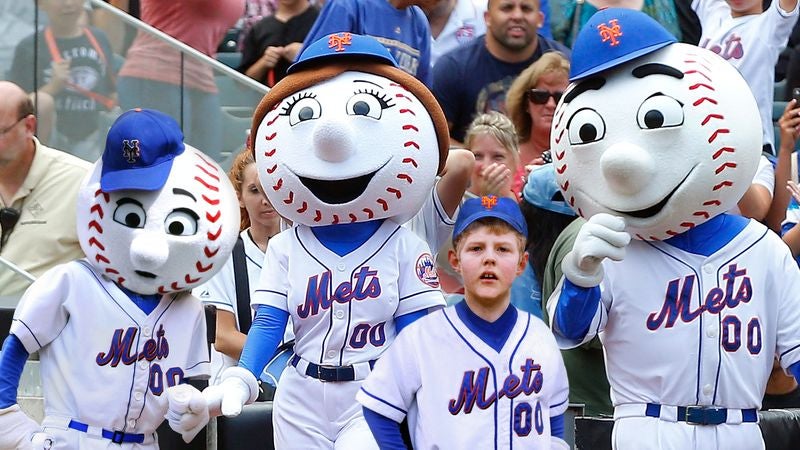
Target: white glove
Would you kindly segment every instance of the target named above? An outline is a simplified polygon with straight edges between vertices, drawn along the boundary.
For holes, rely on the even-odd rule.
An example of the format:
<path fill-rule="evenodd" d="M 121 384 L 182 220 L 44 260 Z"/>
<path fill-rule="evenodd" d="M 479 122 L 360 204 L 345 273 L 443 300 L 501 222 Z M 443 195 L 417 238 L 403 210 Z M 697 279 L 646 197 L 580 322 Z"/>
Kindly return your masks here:
<path fill-rule="evenodd" d="M 38 424 L 24 413 L 17 403 L 8 407 L 0 409 L 0 449 L 28 449 L 33 448 L 40 449 L 44 447 L 33 447 L 31 439 L 37 434 L 43 434 Z"/>
<path fill-rule="evenodd" d="M 168 402 L 168 411 L 165 416 L 171 428 L 182 436 L 183 440 L 187 443 L 191 442 L 200 431 L 209 421 L 209 409 L 205 398 L 201 392 L 193 386 L 186 384 L 181 384 L 168 388 L 166 391 Z"/>
<path fill-rule="evenodd" d="M 604 277 L 602 262 L 606 257 L 616 261 L 624 260 L 626 248 L 632 237 L 626 232 L 624 219 L 604 213 L 598 213 L 590 218 L 580 229 L 574 241 L 573 248 L 564 258 L 562 262 L 562 272 L 569 281 L 578 286 L 588 288 L 599 285 Z"/>
<path fill-rule="evenodd" d="M 228 417 L 234 417 L 240 415 L 243 405 L 254 402 L 258 396 L 259 392 L 258 381 L 252 373 L 246 369 L 237 366 L 228 368 L 222 373 L 221 392 L 221 400 L 220 409 L 222 414 Z M 209 405 L 213 408 L 215 405 Z"/>

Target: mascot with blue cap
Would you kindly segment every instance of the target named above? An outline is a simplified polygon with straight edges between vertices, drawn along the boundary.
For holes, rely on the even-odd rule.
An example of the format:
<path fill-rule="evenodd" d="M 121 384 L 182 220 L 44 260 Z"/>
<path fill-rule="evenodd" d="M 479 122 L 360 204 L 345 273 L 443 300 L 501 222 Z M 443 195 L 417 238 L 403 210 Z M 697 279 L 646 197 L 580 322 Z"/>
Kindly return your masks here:
<path fill-rule="evenodd" d="M 647 15 L 633 10 L 611 8 L 597 12 L 581 31 L 574 45 L 570 84 L 555 112 L 551 142 L 558 182 L 568 204 L 588 222 L 578 231 L 573 248 L 562 262 L 564 278 L 549 305 L 552 326 L 562 348 L 572 348 L 599 335 L 604 345 L 615 423 L 613 447 L 620 449 L 755 449 L 764 447 L 757 416 L 775 354 L 785 370 L 800 379 L 800 274 L 785 244 L 762 224 L 730 213 L 750 185 L 762 151 L 759 111 L 746 82 L 732 66 L 711 51 L 680 43 Z"/>
<path fill-rule="evenodd" d="M 237 367 L 226 369 L 221 385 L 204 390 L 212 415 L 235 416 L 259 395 L 257 380 L 281 339 L 290 316 L 295 338 L 294 354 L 280 377 L 272 411 L 275 448 L 324 448 L 377 449 L 377 445 L 354 397 L 374 364 L 402 328 L 427 313 L 428 309 L 445 305 L 429 248 L 419 237 L 401 225 L 415 215 L 430 196 L 438 173 L 442 173 L 448 153 L 449 139 L 445 117 L 430 91 L 420 81 L 400 70 L 387 50 L 375 39 L 344 32 L 332 34 L 310 45 L 279 83 L 261 100 L 253 120 L 251 146 L 263 189 L 280 215 L 295 225 L 270 240 L 260 280 L 251 298 L 256 315 Z M 198 414 L 176 401 L 172 422 L 190 427 L 198 421 Z"/>
<path fill-rule="evenodd" d="M 122 114 L 111 127 L 102 156 L 79 190 L 77 232 L 86 258 L 54 267 L 33 283 L 20 300 L 0 361 L 0 448 L 97 449 L 117 448 L 158 450 L 157 428 L 164 420 L 169 404 L 166 390 L 185 391 L 187 378 L 204 379 L 209 376 L 209 356 L 202 302 L 191 296 L 190 289 L 210 279 L 223 265 L 233 248 L 238 233 L 239 215 L 237 196 L 223 170 L 201 151 L 184 144 L 181 129 L 172 118 L 156 110 L 135 109 Z M 18 384 L 27 356 L 39 352 L 45 416 L 40 428 L 20 410 L 16 400 Z M 184 438 L 189 441 L 201 428 L 185 432 Z"/>

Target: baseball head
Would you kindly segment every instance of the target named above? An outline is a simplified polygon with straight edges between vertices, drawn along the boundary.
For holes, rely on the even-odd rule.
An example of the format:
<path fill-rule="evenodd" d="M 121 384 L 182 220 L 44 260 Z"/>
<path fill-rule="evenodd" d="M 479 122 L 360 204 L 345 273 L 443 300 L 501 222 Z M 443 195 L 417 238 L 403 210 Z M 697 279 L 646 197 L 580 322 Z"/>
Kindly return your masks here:
<path fill-rule="evenodd" d="M 627 231 L 637 239 L 662 240 L 681 233 L 734 207 L 751 183 L 761 154 L 761 130 L 757 106 L 747 84 L 735 68 L 714 53 L 695 46 L 673 42 L 664 38 L 665 30 L 642 13 L 611 8 L 597 13 L 582 31 L 575 45 L 578 57 L 586 52 L 597 53 L 608 47 L 608 57 L 597 56 L 573 67 L 572 81 L 555 113 L 551 142 L 558 182 L 566 200 L 580 216 L 589 217 L 602 211 L 625 218 Z"/>
<path fill-rule="evenodd" d="M 338 32 L 312 44 L 289 70 L 290 74 L 274 87 L 262 100 L 255 114 L 251 144 L 264 190 L 279 214 L 293 222 L 313 226 L 369 221 L 391 217 L 400 222 L 410 219 L 423 204 L 445 162 L 449 143 L 444 116 L 432 95 L 423 84 L 394 66 L 394 62 L 386 49 L 373 38 Z"/>
<path fill-rule="evenodd" d="M 132 110 L 123 114 L 110 129 L 104 153 L 85 181 L 79 193 L 78 208 L 78 234 L 81 245 L 89 261 L 106 277 L 129 290 L 143 295 L 187 290 L 206 281 L 222 267 L 231 252 L 239 231 L 239 208 L 236 195 L 226 174 L 213 160 L 198 150 L 183 143 L 180 128 L 170 117 L 153 110 Z"/>

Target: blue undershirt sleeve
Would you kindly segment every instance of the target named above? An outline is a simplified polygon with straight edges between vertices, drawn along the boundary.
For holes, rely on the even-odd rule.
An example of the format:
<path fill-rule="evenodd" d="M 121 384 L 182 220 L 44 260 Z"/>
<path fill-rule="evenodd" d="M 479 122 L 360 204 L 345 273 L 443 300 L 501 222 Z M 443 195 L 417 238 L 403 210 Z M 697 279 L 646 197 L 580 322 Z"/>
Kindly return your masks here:
<path fill-rule="evenodd" d="M 264 368 L 274 354 L 283 337 L 289 316 L 288 312 L 272 306 L 260 305 L 257 310 L 246 340 L 238 365 L 250 371 L 258 379 Z"/>
<path fill-rule="evenodd" d="M 11 334 L 5 339 L 0 357 L 0 408 L 6 408 L 17 403 L 17 394 L 20 380 L 24 367 L 29 355 L 21 342 L 15 335 Z"/>
<path fill-rule="evenodd" d="M 555 322 L 558 333 L 567 339 L 580 341 L 586 336 L 597 309 L 601 296 L 599 286 L 584 288 L 575 285 L 565 278 L 555 313 Z"/>
<path fill-rule="evenodd" d="M 395 325 L 398 334 L 404 328 L 412 323 L 417 320 L 423 317 L 427 314 L 427 308 L 422 310 L 413 312 L 395 318 Z"/>
<path fill-rule="evenodd" d="M 562 413 L 561 415 L 555 416 L 550 418 L 550 422 L 551 436 L 561 438 L 563 441 L 564 437 L 564 416 Z"/>
<path fill-rule="evenodd" d="M 798 383 L 800 383 L 800 361 L 799 361 L 789 366 L 789 369 L 790 373 L 794 376 Z"/>
<path fill-rule="evenodd" d="M 362 407 L 364 417 L 380 449 L 381 450 L 408 450 L 403 440 L 400 429 L 400 424 L 387 417 L 384 416 L 365 407 Z"/>

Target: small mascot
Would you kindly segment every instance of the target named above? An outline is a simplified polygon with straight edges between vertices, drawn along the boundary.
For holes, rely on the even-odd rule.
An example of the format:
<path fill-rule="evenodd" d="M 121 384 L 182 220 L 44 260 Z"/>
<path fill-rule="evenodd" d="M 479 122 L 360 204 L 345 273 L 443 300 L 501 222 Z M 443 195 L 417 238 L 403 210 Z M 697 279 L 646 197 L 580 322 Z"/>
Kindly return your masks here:
<path fill-rule="evenodd" d="M 329 448 L 372 449 L 377 447 L 354 396 L 375 362 L 403 327 L 425 314 L 429 308 L 445 305 L 429 248 L 415 234 L 400 225 L 420 210 L 447 158 L 449 141 L 445 117 L 431 93 L 419 81 L 397 68 L 389 52 L 375 39 L 348 33 L 335 33 L 307 47 L 285 77 L 263 98 L 254 115 L 252 142 L 261 184 L 278 213 L 296 225 L 270 240 L 261 277 L 251 300 L 257 312 L 238 366 L 225 370 L 222 384 L 204 390 L 213 414 L 235 415 L 258 395 L 257 378 L 276 348 L 290 316 L 295 338 L 294 354 L 278 382 L 273 411 L 276 448 Z M 185 411 L 175 407 L 173 422 L 196 423 Z"/>
<path fill-rule="evenodd" d="M 40 432 L 33 436 L 38 448 L 82 450 L 116 448 L 157 449 L 156 428 L 163 422 L 168 405 L 165 389 L 179 387 L 187 378 L 207 378 L 209 358 L 202 303 L 190 295 L 191 288 L 207 280 L 222 266 L 232 250 L 238 232 L 239 212 L 236 195 L 223 170 L 206 155 L 183 143 L 183 136 L 176 121 L 158 111 L 134 109 L 120 115 L 109 131 L 105 150 L 78 194 L 78 233 L 86 258 L 55 267 L 33 283 L 21 298 L 0 362 L 0 448 L 31 448 L 29 440 L 39 427 L 20 410 L 15 398 L 22 369 L 28 354 L 39 351 L 45 415 Z"/>
<path fill-rule="evenodd" d="M 563 349 L 578 345 L 597 335 L 603 340 L 615 418 L 614 447 L 620 449 L 763 449 L 757 415 L 775 354 L 785 370 L 800 379 L 800 271 L 782 240 L 758 222 L 725 213 L 733 208 L 751 183 L 762 149 L 760 121 L 756 104 L 745 81 L 731 65 L 712 52 L 678 42 L 656 22 L 639 11 L 611 8 L 597 12 L 581 31 L 574 45 L 571 83 L 555 113 L 551 143 L 560 187 L 569 204 L 588 222 L 578 232 L 572 250 L 561 263 L 565 279 L 549 304 L 553 328 Z"/>

